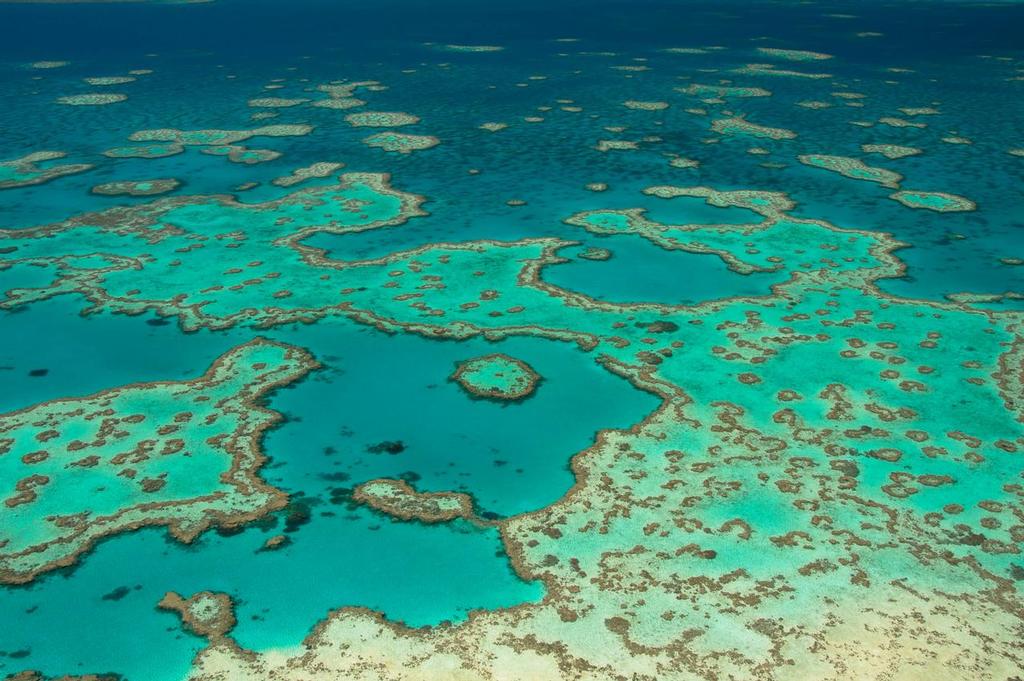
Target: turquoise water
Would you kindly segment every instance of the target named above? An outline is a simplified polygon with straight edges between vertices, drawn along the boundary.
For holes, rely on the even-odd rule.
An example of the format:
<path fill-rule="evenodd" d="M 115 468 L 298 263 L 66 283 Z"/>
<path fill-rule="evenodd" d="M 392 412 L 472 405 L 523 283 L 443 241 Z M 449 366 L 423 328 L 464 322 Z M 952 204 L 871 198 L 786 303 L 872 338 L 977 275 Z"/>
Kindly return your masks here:
<path fill-rule="evenodd" d="M 752 579 L 806 574 L 773 538 L 798 527 L 822 543 L 806 556 L 841 562 L 819 522 L 804 528 L 778 479 L 801 477 L 790 457 L 813 459 L 821 472 L 803 477 L 843 533 L 857 526 L 832 463 L 855 450 L 866 498 L 905 513 L 896 545 L 948 545 L 1003 580 L 1007 602 L 1020 603 L 1020 502 L 1003 486 L 1020 475 L 1019 378 L 1012 372 L 1024 292 L 1024 156 L 1024 50 L 1019 3 L 733 3 L 687 2 L 363 3 L 218 0 L 212 3 L 0 4 L 0 163 L 42 150 L 67 153 L 54 164 L 92 164 L 91 169 L 0 193 L 0 413 L 142 382 L 195 380 L 231 350 L 259 336 L 307 350 L 321 366 L 256 401 L 284 417 L 253 441 L 266 458 L 258 478 L 288 497 L 285 505 L 182 543 L 161 527 L 122 527 L 86 550 L 73 563 L 0 588 L 0 675 L 33 668 L 48 676 L 105 672 L 154 681 L 185 679 L 206 642 L 155 605 L 166 592 L 230 594 L 238 620 L 230 639 L 257 653 L 296 647 L 338 607 L 363 606 L 414 628 L 467 623 L 470 611 L 562 607 L 548 621 L 581 625 L 544 634 L 587 655 L 617 650 L 605 622 L 628 613 L 636 636 L 655 648 L 674 626 L 702 628 L 702 647 L 734 653 L 746 625 L 690 593 L 692 613 L 654 596 L 639 605 L 616 571 L 641 574 L 629 552 L 639 545 L 662 553 L 649 561 L 665 592 L 701 572 L 683 546 L 716 547 L 720 577 L 750 558 Z M 473 516 L 439 524 L 401 520 L 352 501 L 352 488 L 379 477 L 405 480 L 419 492 L 460 492 L 473 498 Z M 248 131 L 266 125 L 312 125 L 309 134 L 251 136 L 232 162 L 221 147 L 199 144 L 157 159 L 103 155 L 143 129 Z M 521 359 L 542 377 L 533 395 L 518 401 L 475 399 L 449 377 L 461 361 L 494 353 Z M 889 198 L 895 190 L 799 163 L 807 153 L 847 157 L 903 175 L 902 190 L 966 196 L 976 211 L 913 210 Z M 976 575 L 910 569 L 921 556 L 873 535 L 863 560 L 876 584 L 919 578 L 921 590 L 983 592 Z M 640 210 L 654 233 L 696 240 L 671 226 L 704 226 L 721 253 L 663 246 L 639 233 L 599 235 L 567 220 L 584 212 Z M 420 120 L 394 132 L 437 137 L 437 146 L 409 153 L 386 152 L 363 141 L 381 129 L 347 124 L 353 112 L 407 112 Z M 802 609 L 826 620 L 828 588 L 846 598 L 852 577 L 827 588 L 793 578 L 793 604 L 765 606 L 764 618 L 802 622 Z M 643 191 L 656 186 L 783 193 L 793 202 L 779 213 L 762 194 L 743 207 L 696 196 L 660 198 Z M 181 185 L 158 198 L 92 194 L 98 184 L 175 178 Z M 714 98 L 680 92 L 693 83 L 767 88 L 772 96 Z M 798 134 L 782 140 L 712 128 L 712 121 L 735 117 Z M 57 98 L 92 92 L 128 94 L 128 101 L 103 106 L 64 106 Z M 737 549 L 718 527 L 735 517 L 749 520 L 760 533 Z M 755 50 L 765 46 L 826 52 L 831 60 L 790 61 Z M 289 186 L 277 180 L 318 163 L 342 163 L 342 169 Z M 743 67 L 769 61 L 778 69 L 830 73 L 822 79 L 759 75 Z M 387 174 L 386 183 L 336 191 L 341 173 Z M 908 145 L 924 152 L 896 160 L 861 150 L 865 144 Z M 619 429 L 620 458 L 580 457 Z M 0 537 L 22 530 L 18 505 L 0 506 Z M 330 87 L 352 87 L 353 109 L 324 108 Z M 743 410 L 744 437 L 719 429 L 730 404 Z M 833 383 L 850 390 L 847 418 L 831 418 Z M 785 428 L 787 408 L 819 434 L 804 441 Z M 1001 503 L 935 519 L 955 499 Z M 638 428 L 665 402 L 679 411 L 651 432 Z M 95 87 L 82 79 L 140 71 L 132 82 Z M 122 268 L 93 276 L 99 253 L 119 256 Z M 899 465 L 859 451 L 904 447 Z M 958 538 L 967 531 L 1003 542 L 998 550 Z M 966 454 L 952 432 L 985 432 Z M 764 262 L 778 268 L 741 274 L 730 262 Z M 249 106 L 258 97 L 303 100 L 293 106 Z M 2 498 L 13 498 L 22 473 L 0 480 Z M 972 306 L 941 307 L 960 294 L 988 297 Z M 917 451 L 916 428 L 946 454 Z M 57 276 L 71 272 L 79 284 L 46 292 Z M 927 481 L 901 498 L 904 473 Z M 578 518 L 560 504 L 575 484 Z M 444 48 L 448 45 L 501 45 L 501 52 Z M 597 151 L 601 140 L 627 142 L 636 148 Z M 580 258 L 586 248 L 608 249 L 608 260 Z M 669 104 L 645 110 L 623 106 L 626 100 Z M 794 444 L 784 461 L 769 438 Z M 0 165 L 0 182 L 28 176 Z M 979 605 L 968 616 L 1004 623 Z M 884 256 L 883 233 L 904 245 Z M 676 156 L 700 161 L 692 169 L 670 165 Z M 863 337 L 871 348 L 843 364 Z M 779 397 L 798 385 L 803 403 Z M 638 679 L 655 672 L 630 660 Z M 666 465 L 677 450 L 691 460 Z M 219 143 L 221 134 L 186 139 Z"/>
<path fill-rule="evenodd" d="M 211 531 L 189 547 L 170 540 L 162 530 L 148 530 L 105 541 L 77 567 L 41 578 L 36 584 L 2 593 L 8 623 L 0 628 L 0 650 L 30 653 L 14 659 L 47 672 L 117 669 L 128 677 L 179 678 L 202 641 L 179 632 L 169 613 L 154 614 L 153 605 L 166 591 L 222 590 L 238 599 L 239 642 L 255 649 L 296 645 L 308 633 L 309 625 L 340 604 L 368 606 L 414 626 L 463 619 L 469 609 L 503 607 L 541 599 L 544 590 L 537 582 L 524 582 L 512 572 L 495 531 L 459 524 L 425 527 L 399 522 L 347 503 L 348 489 L 367 479 L 413 474 L 420 490 L 469 490 L 482 511 L 504 516 L 539 508 L 559 498 L 573 482 L 567 463 L 573 453 L 588 446 L 598 428 L 626 427 L 656 406 L 655 399 L 593 365 L 592 359 L 571 346 L 520 338 L 495 345 L 480 341 L 446 344 L 405 336 L 389 336 L 347 323 L 276 330 L 268 336 L 290 343 L 297 337 L 327 366 L 315 376 L 275 396 L 270 404 L 289 419 L 265 439 L 267 481 L 293 494 L 293 502 L 310 515 L 282 550 L 259 552 L 266 539 L 285 528 L 286 512 L 239 534 L 221 536 Z M 182 334 L 171 324 L 152 325 L 128 317 L 77 317 L 77 305 L 65 296 L 3 317 L 6 410 L 58 396 L 86 394 L 111 384 L 196 376 L 221 353 L 249 336 L 246 332 Z M 448 379 L 458 361 L 496 348 L 524 359 L 545 376 L 543 387 L 529 400 L 509 405 L 473 400 Z M 367 449 L 383 441 L 401 441 L 406 449 L 398 455 L 368 453 Z M 38 339 L 70 332 L 74 341 L 38 347 Z M 161 652 L 159 677 L 149 653 L 126 657 L 126 648 Z M 253 567 L 242 572 L 223 568 L 243 562 Z M 303 419 L 326 408 L 329 417 Z M 79 604 L 69 617 L 67 602 Z M 366 357 L 388 358 L 378 365 Z"/>
<path fill-rule="evenodd" d="M 737 296 L 767 295 L 771 285 L 786 280 L 788 273 L 761 273 L 746 275 L 732 272 L 718 256 L 711 254 L 689 254 L 686 258 L 660 248 L 636 236 L 614 236 L 601 239 L 591 239 L 588 243 L 612 251 L 612 258 L 607 261 L 576 260 L 552 268 L 544 274 L 545 280 L 553 284 L 581 292 L 603 301 L 622 303 L 647 302 L 690 305 L 704 301 Z"/>

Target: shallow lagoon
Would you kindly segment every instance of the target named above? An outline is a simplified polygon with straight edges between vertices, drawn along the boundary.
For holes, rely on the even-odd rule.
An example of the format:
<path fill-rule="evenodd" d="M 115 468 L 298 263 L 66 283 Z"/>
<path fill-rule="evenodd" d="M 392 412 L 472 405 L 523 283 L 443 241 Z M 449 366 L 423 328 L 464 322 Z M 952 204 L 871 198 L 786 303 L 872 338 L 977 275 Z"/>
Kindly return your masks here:
<path fill-rule="evenodd" d="M 596 367 L 591 356 L 570 345 L 518 338 L 496 345 L 480 341 L 453 344 L 384 334 L 343 321 L 276 330 L 265 335 L 286 342 L 301 341 L 326 366 L 299 384 L 275 394 L 269 404 L 289 419 L 265 438 L 265 479 L 288 492 L 307 518 L 288 533 L 290 544 L 275 551 L 259 551 L 266 540 L 286 527 L 289 509 L 239 534 L 221 536 L 212 530 L 187 547 L 157 528 L 104 541 L 77 566 L 42 578 L 36 584 L 2 593 L 9 624 L 1 626 L 0 650 L 30 653 L 13 659 L 48 672 L 117 669 L 129 677 L 179 679 L 202 640 L 182 633 L 171 614 L 154 611 L 154 604 L 168 589 L 188 593 L 209 588 L 229 593 L 238 600 L 238 639 L 254 649 L 295 646 L 307 635 L 309 626 L 339 604 L 364 605 L 416 627 L 463 619 L 469 609 L 503 607 L 541 599 L 544 587 L 515 576 L 494 530 L 481 530 L 464 523 L 434 526 L 400 523 L 366 509 L 349 506 L 348 489 L 365 480 L 415 473 L 418 488 L 472 492 L 481 510 L 505 516 L 539 508 L 559 498 L 574 482 L 567 465 L 571 455 L 589 445 L 599 428 L 630 426 L 657 406 L 657 400 Z M 66 296 L 3 317 L 6 410 L 59 396 L 88 394 L 107 385 L 199 375 L 219 354 L 251 335 L 246 331 L 181 335 L 174 324 L 121 316 L 77 316 L 81 304 Z M 449 379 L 457 362 L 496 349 L 524 358 L 545 378 L 534 396 L 521 403 L 503 404 L 473 399 Z M 366 451 L 385 441 L 401 441 L 405 449 L 396 455 Z M 67 334 L 67 342 L 39 346 L 38 338 Z M 154 676 L 153 651 L 160 651 L 162 676 Z M 312 409 L 322 417 L 301 418 Z"/>

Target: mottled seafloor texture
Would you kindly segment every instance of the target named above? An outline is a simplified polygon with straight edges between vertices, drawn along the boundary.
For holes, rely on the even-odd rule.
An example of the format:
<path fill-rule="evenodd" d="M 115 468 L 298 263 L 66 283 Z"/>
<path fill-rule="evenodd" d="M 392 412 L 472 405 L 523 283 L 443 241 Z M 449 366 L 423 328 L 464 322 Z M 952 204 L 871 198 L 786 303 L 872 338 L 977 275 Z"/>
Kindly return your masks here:
<path fill-rule="evenodd" d="M 0 2 L 0 679 L 323 680 L 1022 680 L 1024 672 L 1024 6 L 1017 3 L 611 1 L 217 0 L 213 2 Z"/>

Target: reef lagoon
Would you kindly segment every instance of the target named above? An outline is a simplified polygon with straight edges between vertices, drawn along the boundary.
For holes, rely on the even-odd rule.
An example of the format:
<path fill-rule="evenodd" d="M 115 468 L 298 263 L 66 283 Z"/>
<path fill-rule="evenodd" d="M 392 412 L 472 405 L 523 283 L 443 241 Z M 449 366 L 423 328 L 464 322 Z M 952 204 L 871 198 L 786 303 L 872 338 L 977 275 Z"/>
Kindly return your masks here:
<path fill-rule="evenodd" d="M 1024 11 L 1020 2 L 628 0 L 82 2 L 0 2 L 0 679 L 23 681 L 332 681 L 1021 680 L 1024 670 Z"/>

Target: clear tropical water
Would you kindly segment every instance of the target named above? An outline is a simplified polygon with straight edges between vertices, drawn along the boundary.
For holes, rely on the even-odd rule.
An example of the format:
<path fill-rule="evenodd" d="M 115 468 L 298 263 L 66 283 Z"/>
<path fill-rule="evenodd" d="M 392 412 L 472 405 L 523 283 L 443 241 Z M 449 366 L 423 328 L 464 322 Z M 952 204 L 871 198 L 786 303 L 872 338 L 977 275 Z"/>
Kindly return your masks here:
<path fill-rule="evenodd" d="M 45 676 L 109 672 L 154 681 L 185 679 L 208 642 L 155 605 L 165 593 L 226 592 L 235 604 L 231 644 L 261 654 L 294 651 L 333 610 L 358 605 L 431 636 L 463 637 L 510 613 L 545 613 L 573 593 L 580 618 L 536 625 L 607 678 L 617 616 L 659 661 L 622 663 L 637 678 L 715 678 L 705 663 L 669 661 L 686 623 L 703 632 L 694 652 L 742 650 L 774 676 L 783 665 L 735 632 L 761 617 L 784 623 L 811 612 L 808 627 L 830 644 L 826 616 L 864 598 L 843 574 L 805 583 L 804 563 L 860 564 L 878 588 L 870 599 L 905 604 L 886 589 L 904 579 L 921 593 L 962 594 L 956 615 L 990 620 L 992 673 L 1020 671 L 1022 548 L 1021 306 L 1024 299 L 1024 8 L 1016 3 L 920 2 L 471 2 L 217 0 L 211 3 L 0 3 L 0 94 L 0 253 L 0 437 L 17 430 L 55 458 L 65 455 L 16 414 L 63 398 L 95 406 L 94 393 L 158 381 L 190 384 L 254 337 L 305 350 L 318 364 L 247 401 L 284 417 L 261 432 L 239 430 L 266 458 L 252 473 L 281 496 L 238 521 L 207 515 L 189 542 L 168 532 L 162 512 L 106 531 L 61 563 L 28 569 L 0 564 L 0 675 L 35 669 Z M 640 599 L 620 582 L 640 573 L 662 585 L 739 573 L 756 582 L 792 575 L 793 600 L 736 615 L 724 607 L 692 623 L 668 588 Z M 442 523 L 399 518 L 352 500 L 354 488 L 378 478 L 405 480 L 421 492 L 468 494 L 474 515 Z M 526 400 L 481 399 L 450 379 L 461 362 L 495 352 L 519 359 L 541 378 Z M 33 504 L 87 513 L 93 493 L 64 465 L 50 476 L 73 479 L 68 492 L 19 503 L 0 507 L 0 538 L 59 532 L 48 518 L 26 519 Z M 890 198 L 896 187 L 799 162 L 806 153 L 839 156 L 899 174 L 899 189 L 930 193 L 916 209 Z M 382 130 L 437 139 L 436 145 L 402 154 L 363 143 Z M 776 475 L 815 492 L 828 522 L 801 517 Z M 0 493 L 12 500 L 29 469 L 20 449 L 0 461 Z M 149 192 L 159 178 L 180 183 L 160 196 L 100 195 L 91 188 L 116 182 Z M 212 137 L 183 139 L 172 131 L 242 131 L 233 161 Z M 361 111 L 411 114 L 382 127 L 354 126 L 345 116 Z M 850 502 L 846 468 L 828 465 L 854 449 L 862 487 Z M 173 153 L 150 158 L 103 154 L 155 141 Z M 59 98 L 98 93 L 128 97 L 101 105 L 64 105 Z M 768 97 L 688 90 L 694 85 L 764 88 Z M 736 518 L 756 527 L 752 544 L 716 528 Z M 297 182 L 273 182 L 318 163 L 345 164 Z M 806 561 L 782 550 L 796 530 L 806 533 Z M 730 404 L 741 410 L 744 438 L 721 426 Z M 680 470 L 651 470 L 678 451 L 697 457 Z M 921 152 L 891 159 L 862 145 L 907 146 Z M 717 556 L 711 568 L 684 562 L 697 544 Z M 924 432 L 943 455 L 908 444 L 903 432 Z M 831 678 L 803 657 L 789 650 L 805 678 Z M 855 559 L 836 537 L 860 534 L 867 545 Z M 795 136 L 719 125 L 735 118 Z M 948 571 L 922 545 L 950 551 Z M 875 351 L 844 363 L 861 338 Z M 259 386 L 263 369 L 253 367 L 238 383 Z M 887 368 L 925 386 L 897 387 Z M 660 552 L 633 565 L 633 547 Z M 41 150 L 64 157 L 15 162 Z M 934 632 L 956 629 L 934 612 Z M 267 134 L 259 126 L 309 127 Z M 171 475 L 190 479 L 188 458 Z M 822 465 L 811 474 L 791 457 Z M 548 678 L 540 668 L 512 678 Z M 705 593 L 693 610 L 716 607 Z M 630 143 L 601 152 L 601 140 Z M 687 188 L 671 199 L 657 187 Z M 773 437 L 792 445 L 779 456 Z"/>

